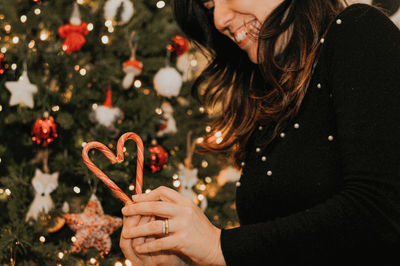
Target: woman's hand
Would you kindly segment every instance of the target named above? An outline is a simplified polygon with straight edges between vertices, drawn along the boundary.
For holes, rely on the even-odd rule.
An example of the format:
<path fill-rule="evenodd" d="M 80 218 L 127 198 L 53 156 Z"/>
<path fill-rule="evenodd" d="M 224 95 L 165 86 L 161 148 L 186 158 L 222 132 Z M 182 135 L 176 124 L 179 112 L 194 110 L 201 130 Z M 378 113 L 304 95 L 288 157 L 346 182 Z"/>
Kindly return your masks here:
<path fill-rule="evenodd" d="M 138 215 L 149 216 L 156 216 L 161 218 L 168 219 L 168 234 L 163 234 L 164 220 L 154 220 L 144 224 L 140 224 L 135 227 L 124 226 L 121 234 L 123 238 L 136 238 L 152 236 L 161 237 L 154 240 L 155 241 L 141 243 L 135 247 L 137 254 L 143 254 L 162 251 L 169 251 L 182 253 L 198 264 L 205 265 L 226 265 L 220 245 L 220 236 L 221 230 L 211 224 L 211 223 L 200 209 L 195 205 L 191 199 L 187 198 L 174 190 L 164 187 L 160 187 L 150 192 L 145 194 L 136 195 L 132 197 L 135 204 L 126 205 L 122 210 L 123 216 L 134 216 Z"/>
<path fill-rule="evenodd" d="M 135 251 L 135 247 L 146 242 L 150 242 L 156 239 L 153 237 L 141 237 L 133 239 L 124 238 L 121 233 L 120 243 L 120 247 L 126 258 L 130 260 L 134 265 L 139 266 L 143 266 L 150 265 L 148 266 L 161 265 L 168 265 L 185 266 L 190 265 L 190 260 L 181 256 L 175 254 L 162 251 L 163 252 L 159 252 L 144 254 L 139 254 Z M 141 216 L 138 215 L 134 216 L 130 216 L 128 217 L 124 216 L 123 224 L 123 230 L 125 230 L 124 228 L 133 228 L 137 226 L 142 225 L 155 220 L 155 216 Z"/>

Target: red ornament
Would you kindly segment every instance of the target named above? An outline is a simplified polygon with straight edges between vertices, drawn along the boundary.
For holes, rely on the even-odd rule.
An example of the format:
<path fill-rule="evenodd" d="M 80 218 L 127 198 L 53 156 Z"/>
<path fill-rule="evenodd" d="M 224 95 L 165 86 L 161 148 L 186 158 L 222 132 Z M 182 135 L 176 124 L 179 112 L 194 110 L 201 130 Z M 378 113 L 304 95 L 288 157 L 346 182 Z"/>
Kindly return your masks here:
<path fill-rule="evenodd" d="M 45 147 L 50 143 L 54 141 L 58 136 L 56 128 L 56 124 L 53 118 L 52 117 L 49 117 L 45 118 L 41 118 L 36 120 L 33 126 L 32 131 L 32 136 L 33 134 L 32 140 L 38 144 L 42 144 Z"/>
<path fill-rule="evenodd" d="M 0 75 L 4 74 L 5 70 L 8 68 L 8 64 L 6 64 L 6 60 L 4 54 L 2 53 L 0 53 Z"/>
<path fill-rule="evenodd" d="M 154 173 L 161 170 L 164 166 L 165 167 L 168 160 L 168 154 L 162 146 L 158 145 L 151 147 L 147 150 L 149 150 L 151 154 L 150 156 L 151 160 L 150 167 L 151 172 Z"/>
<path fill-rule="evenodd" d="M 86 41 L 84 35 L 87 35 L 89 32 L 87 28 L 87 23 L 83 21 L 80 25 L 66 24 L 58 28 L 58 32 L 60 36 L 60 37 L 65 38 L 64 45 L 63 43 L 63 48 L 67 53 L 71 53 L 75 51 L 80 50 Z"/>
<path fill-rule="evenodd" d="M 171 51 L 171 52 L 175 52 L 176 55 L 179 56 L 185 53 L 189 50 L 189 41 L 185 38 L 181 36 L 177 35 L 172 38 L 172 44 L 168 45 L 167 49 Z"/>

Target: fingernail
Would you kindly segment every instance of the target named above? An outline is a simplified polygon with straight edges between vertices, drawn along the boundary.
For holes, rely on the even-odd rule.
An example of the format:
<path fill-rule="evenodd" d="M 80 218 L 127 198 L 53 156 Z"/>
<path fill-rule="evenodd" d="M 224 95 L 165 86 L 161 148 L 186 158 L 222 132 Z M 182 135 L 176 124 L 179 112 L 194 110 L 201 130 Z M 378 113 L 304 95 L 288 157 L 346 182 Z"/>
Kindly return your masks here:
<path fill-rule="evenodd" d="M 125 208 L 124 206 L 121 211 L 123 215 L 124 214 L 125 216 L 125 213 L 127 210 L 126 206 Z"/>

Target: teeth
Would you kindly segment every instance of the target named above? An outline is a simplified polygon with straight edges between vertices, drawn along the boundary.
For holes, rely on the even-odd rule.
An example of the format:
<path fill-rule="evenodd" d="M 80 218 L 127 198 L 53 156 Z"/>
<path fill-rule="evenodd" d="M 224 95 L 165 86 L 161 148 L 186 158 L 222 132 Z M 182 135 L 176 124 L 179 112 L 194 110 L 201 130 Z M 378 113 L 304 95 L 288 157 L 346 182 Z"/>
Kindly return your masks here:
<path fill-rule="evenodd" d="M 239 42 L 243 41 L 246 37 L 247 36 L 247 32 L 244 30 L 242 30 L 242 31 L 236 34 L 235 37 L 236 41 Z"/>

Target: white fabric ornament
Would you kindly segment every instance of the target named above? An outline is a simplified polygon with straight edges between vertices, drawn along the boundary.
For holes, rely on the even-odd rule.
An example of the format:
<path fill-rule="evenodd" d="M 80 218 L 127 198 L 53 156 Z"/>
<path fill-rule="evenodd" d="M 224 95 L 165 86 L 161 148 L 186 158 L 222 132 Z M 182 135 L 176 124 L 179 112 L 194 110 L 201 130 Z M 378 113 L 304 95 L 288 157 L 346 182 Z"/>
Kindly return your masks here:
<path fill-rule="evenodd" d="M 104 16 L 106 20 L 115 20 L 115 18 L 117 14 L 118 9 L 122 4 L 122 10 L 120 15 L 120 19 L 119 23 L 122 25 L 127 23 L 128 22 L 129 22 L 132 17 L 134 12 L 134 8 L 133 3 L 129 0 L 109 0 L 105 3 L 104 10 Z"/>
<path fill-rule="evenodd" d="M 59 173 L 57 172 L 50 174 L 43 173 L 38 169 L 36 169 L 35 174 L 32 180 L 32 184 L 35 191 L 34 199 L 28 210 L 25 221 L 27 221 L 32 218 L 32 219 L 36 220 L 41 212 L 48 213 L 50 209 L 54 208 L 54 204 L 49 194 L 56 189 L 58 185 L 58 179 Z"/>
<path fill-rule="evenodd" d="M 180 183 L 179 192 L 186 197 L 192 199 L 195 204 L 199 204 L 199 200 L 196 193 L 193 191 L 193 187 L 197 184 L 198 180 L 199 180 L 197 175 L 198 173 L 198 169 L 196 168 L 191 169 L 186 167 L 181 163 L 180 163 L 178 167 L 179 167 L 178 174 Z M 200 203 L 200 208 L 204 211 L 207 207 L 207 199 L 205 196 L 202 201 Z"/>
<path fill-rule="evenodd" d="M 162 118 L 165 122 L 161 125 L 161 129 L 157 132 L 157 137 L 162 137 L 167 134 L 175 134 L 177 131 L 176 122 L 173 116 L 174 110 L 170 103 L 166 102 L 162 102 L 161 108 L 163 112 Z"/>
<path fill-rule="evenodd" d="M 10 106 L 21 104 L 25 104 L 27 107 L 32 108 L 34 107 L 33 94 L 34 94 L 38 91 L 37 86 L 30 83 L 27 71 L 24 70 L 18 81 L 11 81 L 5 82 L 5 85 L 7 89 L 11 92 L 10 103 L 9 101 Z"/>
<path fill-rule="evenodd" d="M 156 91 L 162 96 L 167 97 L 169 98 L 174 96 L 178 96 L 182 85 L 182 77 L 176 69 L 171 67 L 164 67 L 159 70 L 154 77 L 153 81 Z"/>
<path fill-rule="evenodd" d="M 135 77 L 141 74 L 143 68 L 143 64 L 140 61 L 133 58 L 132 58 L 128 60 L 123 64 L 123 70 L 126 75 L 125 76 L 122 82 L 122 85 L 124 89 L 128 89 L 132 84 Z"/>

